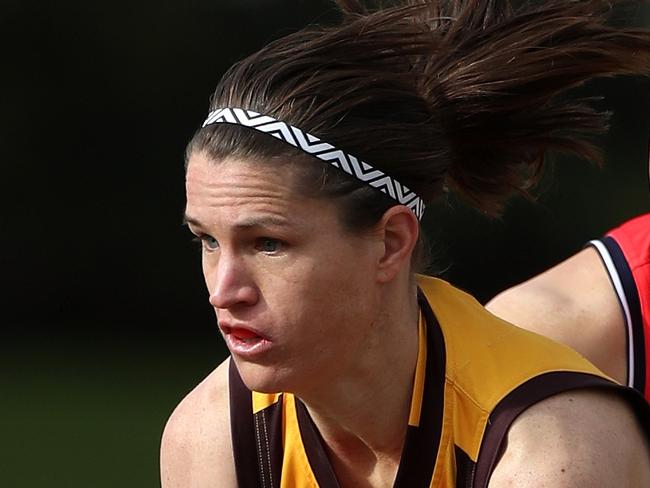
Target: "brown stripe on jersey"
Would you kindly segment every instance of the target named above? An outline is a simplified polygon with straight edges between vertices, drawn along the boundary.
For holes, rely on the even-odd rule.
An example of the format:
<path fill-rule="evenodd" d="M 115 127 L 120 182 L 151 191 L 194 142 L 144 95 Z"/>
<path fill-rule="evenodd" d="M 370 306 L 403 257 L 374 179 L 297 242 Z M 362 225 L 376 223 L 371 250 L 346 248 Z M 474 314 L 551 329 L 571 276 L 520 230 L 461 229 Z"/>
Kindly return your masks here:
<path fill-rule="evenodd" d="M 439 324 L 424 295 L 419 290 L 418 297 L 419 304 L 427 325 L 427 360 L 420 423 L 417 427 L 412 426 L 408 427 L 404 446 L 395 482 L 394 488 L 429 488 L 434 470 L 441 437 L 444 404 L 445 364 L 446 358 L 444 340 Z"/>
<path fill-rule="evenodd" d="M 231 357 L 229 365 L 229 390 L 231 433 L 236 472 L 239 488 L 261 488 L 257 456 L 257 448 L 255 440 L 255 431 L 252 413 L 252 393 L 244 384 L 234 362 Z"/>
<path fill-rule="evenodd" d="M 302 401 L 294 396 L 298 424 L 301 437 L 309 463 L 320 488 L 340 488 L 337 478 L 324 448 L 324 441 Z"/>
<path fill-rule="evenodd" d="M 280 488 L 283 456 L 282 433 L 282 398 L 280 400 L 254 414 L 253 416 L 254 422 L 260 481 L 263 488 Z"/>
<path fill-rule="evenodd" d="M 476 465 L 466 453 L 458 446 L 454 446 L 455 450 L 456 478 L 455 488 L 472 488 L 473 476 Z"/>
<path fill-rule="evenodd" d="M 282 432 L 282 397 L 276 402 L 252 415 L 252 393 L 244 384 L 232 358 L 229 365 L 229 381 L 231 432 L 236 471 L 239 488 L 280 488 L 283 457 Z"/>
<path fill-rule="evenodd" d="M 567 372 L 549 372 L 533 378 L 515 389 L 499 402 L 490 415 L 477 460 L 474 479 L 470 486 L 477 488 L 487 488 L 493 470 L 502 452 L 502 446 L 511 425 L 522 412 L 534 404 L 559 393 L 586 388 L 597 388 L 612 391 L 626 398 L 635 411 L 646 433 L 650 436 L 650 408 L 638 391 L 614 383 L 605 379 L 587 373 Z"/>

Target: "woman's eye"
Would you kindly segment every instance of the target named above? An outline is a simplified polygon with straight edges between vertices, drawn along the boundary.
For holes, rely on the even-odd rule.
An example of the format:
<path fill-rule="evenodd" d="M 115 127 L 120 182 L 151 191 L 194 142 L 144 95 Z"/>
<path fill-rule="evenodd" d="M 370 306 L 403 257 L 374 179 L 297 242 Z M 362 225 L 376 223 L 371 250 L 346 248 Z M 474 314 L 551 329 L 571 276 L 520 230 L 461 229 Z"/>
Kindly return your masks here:
<path fill-rule="evenodd" d="M 205 235 L 201 237 L 203 244 L 203 245 L 206 249 L 211 251 L 219 248 L 219 244 L 217 240 L 212 237 L 208 235 Z"/>
<path fill-rule="evenodd" d="M 263 252 L 270 253 L 277 252 L 281 247 L 281 242 L 275 239 L 269 238 L 262 238 L 258 240 L 256 247 Z"/>

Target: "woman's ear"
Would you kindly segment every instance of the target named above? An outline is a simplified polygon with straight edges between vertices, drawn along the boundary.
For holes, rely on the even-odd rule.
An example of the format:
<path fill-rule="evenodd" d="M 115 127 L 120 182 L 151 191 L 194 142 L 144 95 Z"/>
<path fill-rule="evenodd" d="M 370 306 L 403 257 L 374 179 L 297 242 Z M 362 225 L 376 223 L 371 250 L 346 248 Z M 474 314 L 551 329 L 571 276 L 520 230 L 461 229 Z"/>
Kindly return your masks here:
<path fill-rule="evenodd" d="M 420 229 L 418 219 L 408 207 L 401 205 L 391 207 L 386 211 L 376 227 L 378 236 L 383 242 L 384 251 L 377 264 L 377 280 L 383 283 L 393 280 L 404 267 L 410 267 L 412 253 L 417 243 Z"/>

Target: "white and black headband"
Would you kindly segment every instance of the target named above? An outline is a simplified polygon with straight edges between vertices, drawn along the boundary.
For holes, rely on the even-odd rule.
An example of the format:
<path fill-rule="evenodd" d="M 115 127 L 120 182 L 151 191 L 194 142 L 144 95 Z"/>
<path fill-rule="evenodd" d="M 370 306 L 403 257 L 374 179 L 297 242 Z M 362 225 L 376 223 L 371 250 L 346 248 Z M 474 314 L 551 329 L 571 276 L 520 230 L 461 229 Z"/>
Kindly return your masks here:
<path fill-rule="evenodd" d="M 423 201 L 418 195 L 388 175 L 351 155 L 344 152 L 312 135 L 305 132 L 300 129 L 266 115 L 262 115 L 254 111 L 237 108 L 219 108 L 210 112 L 202 127 L 219 123 L 228 123 L 248 127 L 270 135 L 326 162 L 386 194 L 401 204 L 410 208 L 418 219 L 422 218 L 425 208 Z"/>

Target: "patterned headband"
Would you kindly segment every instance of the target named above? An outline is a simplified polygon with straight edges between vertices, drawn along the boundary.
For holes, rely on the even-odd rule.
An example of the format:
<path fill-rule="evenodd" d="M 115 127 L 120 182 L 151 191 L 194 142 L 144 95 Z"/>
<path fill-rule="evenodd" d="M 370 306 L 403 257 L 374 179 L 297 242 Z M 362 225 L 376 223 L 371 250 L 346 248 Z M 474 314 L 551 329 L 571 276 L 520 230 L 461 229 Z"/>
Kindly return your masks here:
<path fill-rule="evenodd" d="M 397 181 L 379 170 L 323 141 L 318 138 L 295 127 L 268 116 L 262 115 L 253 111 L 236 108 L 220 108 L 210 112 L 202 127 L 219 123 L 227 123 L 245 126 L 273 136 L 326 162 L 386 194 L 398 202 L 410 208 L 418 219 L 422 218 L 425 208 L 423 201 L 419 196 Z"/>

